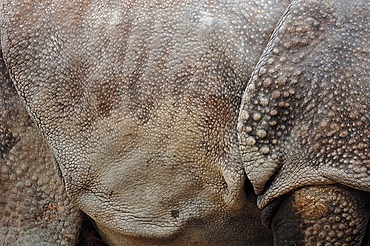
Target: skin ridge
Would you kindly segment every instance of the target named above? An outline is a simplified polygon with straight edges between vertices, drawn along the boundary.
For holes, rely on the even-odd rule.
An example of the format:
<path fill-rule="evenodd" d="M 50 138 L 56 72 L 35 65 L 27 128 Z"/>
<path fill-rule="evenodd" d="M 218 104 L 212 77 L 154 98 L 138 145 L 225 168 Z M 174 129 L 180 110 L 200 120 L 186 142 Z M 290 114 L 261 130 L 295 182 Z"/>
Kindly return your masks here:
<path fill-rule="evenodd" d="M 276 35 L 280 37 L 270 41 L 269 48 L 263 55 L 246 90 L 239 117 L 239 132 L 247 175 L 251 179 L 256 191 L 260 195 L 259 202 L 261 208 L 277 196 L 285 194 L 299 186 L 338 183 L 369 192 L 368 173 L 369 167 L 367 138 L 370 119 L 367 112 L 369 91 L 366 85 L 369 78 L 367 71 L 368 53 L 366 49 L 368 42 L 362 33 L 367 30 L 366 17 L 366 4 L 362 3 L 352 9 L 357 17 L 355 27 L 351 27 L 348 16 L 335 8 L 342 3 L 318 4 L 315 0 L 302 4 L 305 12 L 300 13 L 297 6 L 292 7 L 292 12 L 285 25 Z M 252 164 L 258 160 L 262 166 L 269 165 L 264 171 Z M 324 9 L 329 14 L 325 17 L 320 15 L 315 9 Z M 303 22 L 307 25 L 300 28 L 294 28 Z M 331 14 L 334 18 L 326 20 Z M 335 28 L 342 28 L 337 32 Z M 361 46 L 357 52 L 353 51 Z M 364 93 L 364 97 L 358 95 Z"/>

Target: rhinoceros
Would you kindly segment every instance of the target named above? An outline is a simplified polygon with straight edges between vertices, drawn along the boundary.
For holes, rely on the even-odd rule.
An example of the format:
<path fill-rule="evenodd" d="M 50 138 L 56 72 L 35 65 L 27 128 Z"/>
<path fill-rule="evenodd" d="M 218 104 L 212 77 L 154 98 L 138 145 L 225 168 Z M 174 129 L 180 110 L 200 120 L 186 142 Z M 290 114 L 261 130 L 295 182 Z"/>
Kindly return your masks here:
<path fill-rule="evenodd" d="M 271 0 L 189 1 L 149 0 L 126 1 L 120 0 L 46 0 L 20 1 L 0 0 L 1 61 L 0 114 L 0 172 L 1 207 L 0 242 L 4 245 L 300 245 L 369 245 L 370 179 L 370 99 L 369 2 L 365 0 Z"/>

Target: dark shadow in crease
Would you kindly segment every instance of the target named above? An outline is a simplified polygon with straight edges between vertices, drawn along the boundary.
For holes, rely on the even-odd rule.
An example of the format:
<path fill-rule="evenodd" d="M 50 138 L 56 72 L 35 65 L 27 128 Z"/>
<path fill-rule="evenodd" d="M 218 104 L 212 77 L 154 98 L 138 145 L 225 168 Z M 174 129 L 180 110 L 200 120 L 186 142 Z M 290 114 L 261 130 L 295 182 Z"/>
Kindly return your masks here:
<path fill-rule="evenodd" d="M 366 231 L 365 235 L 361 244 L 361 246 L 370 246 L 370 219 L 369 217 Z M 367 207 L 370 208 L 370 200 L 367 205 Z M 369 208 L 369 213 L 370 213 L 370 209 Z M 370 217 L 370 215 L 368 216 Z"/>
<path fill-rule="evenodd" d="M 85 213 L 81 212 L 82 220 L 82 225 L 79 240 L 77 246 L 107 246 L 109 245 L 105 243 L 102 238 L 99 234 L 96 227 L 95 222 L 88 216 Z"/>

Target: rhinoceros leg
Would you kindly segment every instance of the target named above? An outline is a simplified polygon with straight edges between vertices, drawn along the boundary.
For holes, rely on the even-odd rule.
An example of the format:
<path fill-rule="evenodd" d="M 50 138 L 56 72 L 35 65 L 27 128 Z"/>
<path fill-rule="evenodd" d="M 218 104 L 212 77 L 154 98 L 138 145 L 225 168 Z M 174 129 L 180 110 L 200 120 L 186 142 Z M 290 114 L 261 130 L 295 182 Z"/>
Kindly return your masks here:
<path fill-rule="evenodd" d="M 74 207 L 67 196 L 61 179 L 58 173 L 49 147 L 40 132 L 35 126 L 29 117 L 24 106 L 21 102 L 10 80 L 2 58 L 0 62 L 0 245 L 73 245 L 77 243 L 80 225 L 80 217 L 79 210 Z"/>
<path fill-rule="evenodd" d="M 275 235 L 280 239 L 280 233 L 289 231 L 302 232 L 295 238 L 290 238 L 293 243 L 300 244 L 302 238 L 313 240 L 303 242 L 308 245 L 319 245 L 323 243 L 332 243 L 326 238 L 341 238 L 344 231 L 351 233 L 351 237 L 344 238 L 350 240 L 356 234 L 350 245 L 358 245 L 365 229 L 369 208 L 367 201 L 370 190 L 370 155 L 369 150 L 370 130 L 370 117 L 369 36 L 369 1 L 325 1 L 311 0 L 309 1 L 293 1 L 278 25 L 253 74 L 244 95 L 239 117 L 239 139 L 246 172 L 259 196 L 258 203 L 260 208 L 286 194 L 290 194 L 283 203 L 282 209 L 277 211 L 274 224 L 280 228 Z M 315 197 L 324 199 L 325 206 L 330 208 L 327 213 L 312 220 L 304 220 L 304 227 L 288 221 L 302 221 L 302 213 L 294 213 L 300 207 L 303 213 L 308 208 L 315 206 Z M 346 213 L 344 209 L 353 210 L 344 222 L 339 216 L 340 222 L 329 222 L 330 218 L 336 218 L 336 211 L 342 214 Z M 343 227 L 339 230 L 329 229 L 335 226 Z M 312 228 L 320 228 L 315 235 Z M 287 217 L 286 211 L 293 212 Z M 286 245 L 278 239 L 280 245 Z"/>
<path fill-rule="evenodd" d="M 352 190 L 344 187 L 330 186 L 312 186 L 301 188 L 292 194 L 270 205 L 276 208 L 270 209 L 275 213 L 266 216 L 274 233 L 274 245 L 360 245 L 365 233 L 369 215 L 369 206 L 370 196 L 364 192 Z M 270 210 L 269 206 L 265 209 L 265 213 Z"/>

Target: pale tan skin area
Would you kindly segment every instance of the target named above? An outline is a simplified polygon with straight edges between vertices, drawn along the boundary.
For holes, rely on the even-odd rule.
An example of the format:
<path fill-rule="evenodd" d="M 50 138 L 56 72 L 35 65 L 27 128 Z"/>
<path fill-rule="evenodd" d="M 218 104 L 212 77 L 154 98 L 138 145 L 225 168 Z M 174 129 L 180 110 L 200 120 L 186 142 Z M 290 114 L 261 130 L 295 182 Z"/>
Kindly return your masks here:
<path fill-rule="evenodd" d="M 69 1 L 62 2 L 49 0 L 28 2 L 2 1 L 2 47 L 6 64 L 13 80 L 31 115 L 45 136 L 53 151 L 69 196 L 75 205 L 93 219 L 103 238 L 111 245 L 272 245 L 272 232 L 262 225 L 255 195 L 246 183 L 249 178 L 260 196 L 258 205 L 265 207 L 263 192 L 270 192 L 267 182 L 277 169 L 275 165 L 258 162 L 260 157 L 270 153 L 270 149 L 256 141 L 266 137 L 265 125 L 253 125 L 253 130 L 247 129 L 249 118 L 258 123 L 265 112 L 242 118 L 242 113 L 249 110 L 247 103 L 268 106 L 258 95 L 249 95 L 249 86 L 242 102 L 243 93 L 249 81 L 259 71 L 270 48 L 279 43 L 270 38 L 273 33 L 279 36 L 281 17 L 291 16 L 290 9 L 301 9 L 301 2 L 279 1 Z M 291 186 L 273 187 L 268 202 L 303 185 L 299 183 Z M 251 138 L 242 134 L 252 132 L 256 135 Z M 297 195 L 301 201 L 306 197 Z M 365 179 L 365 188 L 370 183 Z"/>
<path fill-rule="evenodd" d="M 3 44 L 5 59 L 21 95 L 25 96 L 30 112 L 51 145 L 69 194 L 78 207 L 92 218 L 108 243 L 114 245 L 262 245 L 272 244 L 271 232 L 260 223 L 260 212 L 256 206 L 255 195 L 244 189 L 246 178 L 240 160 L 236 130 L 236 123 L 241 96 L 250 74 L 278 20 L 288 5 L 288 1 L 257 2 L 149 1 L 67 1 L 62 4 L 52 1 L 38 1 L 33 4 L 4 1 L 5 10 Z M 22 61 L 23 65 L 14 65 L 15 60 Z"/>

